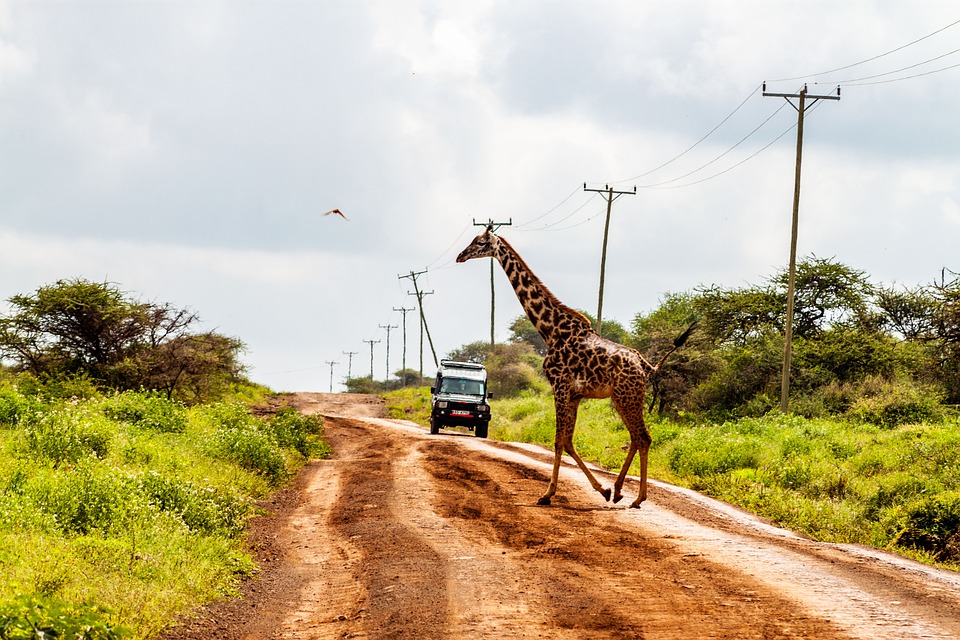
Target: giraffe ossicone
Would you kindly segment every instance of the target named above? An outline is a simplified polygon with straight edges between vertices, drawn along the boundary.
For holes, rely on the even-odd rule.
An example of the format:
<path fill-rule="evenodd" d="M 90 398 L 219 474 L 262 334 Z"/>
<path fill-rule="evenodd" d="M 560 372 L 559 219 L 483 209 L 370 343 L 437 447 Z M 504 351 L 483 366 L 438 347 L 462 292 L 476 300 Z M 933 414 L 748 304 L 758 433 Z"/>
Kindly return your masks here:
<path fill-rule="evenodd" d="M 638 351 L 599 336 L 584 315 L 560 302 L 534 274 L 514 249 L 489 227 L 456 257 L 458 264 L 474 258 L 492 257 L 500 263 L 529 319 L 545 341 L 548 350 L 543 365 L 544 372 L 554 391 L 556 420 L 553 470 L 548 488 L 537 504 L 549 505 L 557 490 L 560 464 L 564 451 L 571 456 L 596 490 L 607 500 L 611 499 L 610 489 L 602 486 L 573 447 L 573 436 L 580 402 L 587 398 L 610 398 L 630 435 L 630 447 L 614 486 L 612 500 L 616 503 L 622 499 L 622 487 L 634 457 L 639 454 L 641 491 L 630 507 L 639 507 L 647 496 L 647 459 L 652 440 L 644 420 L 645 389 L 649 376 L 660 368 L 667 356 L 682 345 L 693 329 L 693 325 L 674 342 L 673 348 L 655 365 L 647 361 Z"/>

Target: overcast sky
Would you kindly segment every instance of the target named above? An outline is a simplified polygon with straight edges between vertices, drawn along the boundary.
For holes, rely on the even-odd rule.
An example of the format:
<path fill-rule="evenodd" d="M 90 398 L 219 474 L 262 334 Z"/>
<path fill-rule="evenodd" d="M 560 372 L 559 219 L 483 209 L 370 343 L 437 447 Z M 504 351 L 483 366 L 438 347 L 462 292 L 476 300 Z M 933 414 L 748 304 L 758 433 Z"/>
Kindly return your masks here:
<path fill-rule="evenodd" d="M 654 310 L 664 294 L 711 284 L 732 287 L 761 283 L 788 263 L 798 112 L 782 98 L 763 97 L 761 83 L 773 92 L 830 94 L 841 84 L 841 101 L 820 101 L 806 114 L 798 254 L 835 258 L 885 283 L 929 284 L 944 267 L 960 271 L 960 65 L 960 6 L 954 1 L 517 1 L 93 1 L 0 0 L 0 299 L 67 277 L 113 282 L 134 297 L 192 308 L 208 327 L 244 340 L 250 377 L 277 390 L 329 390 L 332 367 L 334 391 L 346 374 L 351 351 L 353 376 L 370 374 L 370 340 L 374 340 L 374 377 L 386 377 L 386 324 L 390 326 L 390 371 L 400 369 L 403 347 L 401 308 L 416 307 L 408 272 L 424 270 L 425 312 L 438 354 L 489 336 L 489 261 L 452 262 L 478 231 L 474 221 L 513 221 L 500 230 L 561 301 L 595 314 L 605 205 L 587 186 L 638 190 L 613 203 L 603 316 L 629 326 L 636 313 Z M 521 309 L 498 266 L 496 336 L 502 341 Z M 415 311 L 407 314 L 407 367 L 419 367 L 419 325 Z M 336 206 L 348 219 L 320 215 Z M 427 348 L 424 373 L 435 370 Z"/>

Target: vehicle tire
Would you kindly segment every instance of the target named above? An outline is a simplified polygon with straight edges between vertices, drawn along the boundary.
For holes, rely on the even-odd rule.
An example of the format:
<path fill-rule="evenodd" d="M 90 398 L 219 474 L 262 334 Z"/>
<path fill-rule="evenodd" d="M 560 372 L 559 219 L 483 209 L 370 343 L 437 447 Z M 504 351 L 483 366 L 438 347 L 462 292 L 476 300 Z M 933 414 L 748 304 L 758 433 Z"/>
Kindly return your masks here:
<path fill-rule="evenodd" d="M 434 435 L 438 434 L 441 427 L 441 424 L 435 419 L 431 417 L 430 422 L 430 433 Z"/>
<path fill-rule="evenodd" d="M 488 423 L 480 423 L 475 428 L 475 436 L 481 438 L 486 438 L 488 434 Z"/>

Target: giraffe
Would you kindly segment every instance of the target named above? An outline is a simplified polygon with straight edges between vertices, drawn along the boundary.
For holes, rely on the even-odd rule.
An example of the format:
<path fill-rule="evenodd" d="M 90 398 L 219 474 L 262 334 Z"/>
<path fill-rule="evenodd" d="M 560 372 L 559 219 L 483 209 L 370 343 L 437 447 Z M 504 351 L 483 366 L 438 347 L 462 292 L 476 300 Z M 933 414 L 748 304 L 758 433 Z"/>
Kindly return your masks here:
<path fill-rule="evenodd" d="M 593 488 L 610 501 L 611 490 L 602 486 L 574 448 L 573 437 L 579 404 L 585 398 L 610 398 L 630 435 L 630 448 L 614 485 L 613 502 L 619 502 L 623 497 L 621 490 L 633 458 L 639 453 L 641 486 L 638 497 L 630 506 L 638 509 L 647 496 L 647 459 L 652 440 L 644 421 L 644 400 L 646 383 L 650 375 L 658 371 L 667 356 L 682 345 L 693 330 L 693 325 L 675 340 L 673 348 L 654 366 L 637 351 L 604 338 L 593 331 L 590 321 L 581 313 L 565 305 L 550 292 L 512 247 L 489 227 L 456 257 L 458 264 L 474 258 L 492 257 L 500 263 L 529 319 L 544 339 L 548 349 L 543 365 L 544 372 L 554 391 L 556 422 L 553 471 L 546 491 L 537 503 L 548 506 L 557 489 L 561 459 L 564 451 L 570 455 L 586 476 Z"/>

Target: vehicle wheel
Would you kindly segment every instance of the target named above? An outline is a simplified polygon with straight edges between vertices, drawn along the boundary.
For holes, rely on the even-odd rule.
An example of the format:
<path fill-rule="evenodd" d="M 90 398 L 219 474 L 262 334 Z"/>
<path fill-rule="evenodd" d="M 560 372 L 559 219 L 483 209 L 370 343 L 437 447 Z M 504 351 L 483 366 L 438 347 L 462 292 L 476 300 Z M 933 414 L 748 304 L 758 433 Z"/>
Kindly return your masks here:
<path fill-rule="evenodd" d="M 481 438 L 486 438 L 488 434 L 488 423 L 483 423 L 477 425 L 475 429 L 475 436 Z"/>
<path fill-rule="evenodd" d="M 439 422 L 433 418 L 431 418 L 430 423 L 430 433 L 434 435 L 438 434 L 441 426 Z"/>

